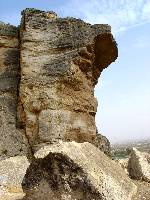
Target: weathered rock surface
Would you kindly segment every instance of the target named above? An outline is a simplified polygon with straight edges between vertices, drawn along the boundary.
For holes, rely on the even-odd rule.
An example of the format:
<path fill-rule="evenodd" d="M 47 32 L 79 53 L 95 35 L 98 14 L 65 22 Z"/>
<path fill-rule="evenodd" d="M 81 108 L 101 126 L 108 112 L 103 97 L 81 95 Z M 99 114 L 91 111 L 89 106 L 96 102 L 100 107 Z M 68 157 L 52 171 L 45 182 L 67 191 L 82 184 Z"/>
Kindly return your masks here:
<path fill-rule="evenodd" d="M 124 169 L 127 174 L 128 174 L 128 168 L 127 170 L 128 166 L 129 159 L 127 158 L 125 159 L 121 159 L 115 160 L 116 162 L 120 164 L 123 169 Z"/>
<path fill-rule="evenodd" d="M 149 200 L 150 198 L 150 183 L 146 182 L 139 181 L 135 181 L 133 182 L 137 185 L 138 189 L 137 193 L 134 197 L 133 200 Z"/>
<path fill-rule="evenodd" d="M 106 137 L 101 134 L 97 133 L 96 136 L 95 140 L 92 142 L 95 146 L 105 153 L 107 156 L 111 156 L 111 146 L 109 141 Z"/>
<path fill-rule="evenodd" d="M 23 198 L 24 194 L 22 188 L 22 182 L 25 175 L 26 171 L 29 166 L 29 163 L 26 157 L 24 156 L 15 156 L 17 157 L 13 157 L 0 161 L 0 199 L 3 200 L 15 200 Z"/>
<path fill-rule="evenodd" d="M 36 159 L 29 167 L 27 171 L 26 175 L 24 179 L 23 189 L 26 194 L 24 200 L 34 199 L 39 200 L 43 199 L 46 200 L 50 199 L 57 200 L 73 200 L 77 199 L 88 200 L 101 200 L 129 200 L 136 192 L 136 187 L 127 176 L 124 171 L 116 162 L 109 159 L 106 155 L 93 145 L 87 142 L 83 143 L 69 142 L 62 142 L 58 144 L 46 146 L 40 149 L 35 155 Z"/>
<path fill-rule="evenodd" d="M 26 157 L 13 157 L 0 162 L 0 200 L 15 200 L 19 199 L 30 200 L 70 200 L 76 199 L 89 200 L 129 200 L 136 192 L 136 187 L 128 177 L 120 166 L 105 155 L 110 156 L 110 144 L 106 137 L 96 133 L 95 116 L 97 109 L 97 101 L 94 95 L 94 88 L 102 71 L 118 57 L 117 45 L 111 33 L 111 27 L 108 25 L 91 25 L 86 23 L 81 20 L 72 18 L 60 18 L 53 12 L 46 12 L 33 9 L 27 9 L 22 12 L 22 17 L 21 24 L 19 28 L 9 25 L 0 22 L 0 158 L 1 160 L 11 156 L 22 155 L 27 155 L 32 161 L 30 165 Z M 134 177 L 138 169 L 138 179 L 142 179 L 148 181 L 150 176 L 148 164 L 150 160 L 149 156 L 145 154 L 142 159 L 137 152 L 133 160 L 129 160 L 130 177 Z M 139 166 L 135 169 L 131 166 L 135 163 Z M 21 187 L 21 183 L 26 194 L 25 198 Z M 32 155 L 39 149 L 41 149 L 35 154 L 36 160 Z M 99 151 L 102 150 L 106 155 Z M 27 168 L 27 174 L 25 174 Z"/>
<path fill-rule="evenodd" d="M 136 148 L 132 148 L 130 151 L 130 155 L 128 165 L 128 170 L 130 177 L 137 180 L 141 180 L 145 181 L 150 182 L 150 154 L 143 152 L 138 151 Z"/>
<path fill-rule="evenodd" d="M 27 152 L 27 145 L 24 134 L 23 134 L 21 130 L 17 130 L 16 127 L 17 104 L 18 93 L 19 73 L 19 65 L 18 34 L 18 30 L 17 28 L 13 26 L 0 23 L 0 155 L 1 159 L 6 157 L 18 155 L 22 155 L 22 154 Z"/>
<path fill-rule="evenodd" d="M 83 142 L 87 141 L 96 145 L 108 155 L 109 154 L 108 143 L 105 139 L 96 135 L 95 116 L 97 108 L 97 101 L 94 95 L 94 87 L 103 69 L 116 59 L 118 54 L 116 44 L 111 33 L 111 29 L 109 25 L 91 25 L 86 23 L 81 20 L 72 18 L 60 18 L 53 12 L 46 12 L 33 9 L 27 9 L 22 12 L 22 18 L 20 28 L 0 23 L 0 153 L 1 159 L 12 156 L 31 154 L 42 146 L 56 142 L 59 140 Z"/>
<path fill-rule="evenodd" d="M 85 142 L 83 141 L 93 142 L 96 137 L 95 115 L 97 108 L 97 101 L 94 95 L 94 87 L 103 69 L 113 62 L 117 57 L 117 50 L 116 43 L 111 34 L 111 30 L 109 25 L 91 25 L 86 23 L 81 20 L 72 18 L 58 18 L 56 14 L 52 12 L 45 12 L 31 9 L 27 9 L 22 12 L 22 19 L 20 33 L 20 50 L 21 56 L 20 60 L 21 72 L 21 78 L 19 92 L 19 98 L 18 115 L 20 122 L 24 127 L 29 141 L 34 151 L 46 143 L 52 143 L 58 140 Z"/>

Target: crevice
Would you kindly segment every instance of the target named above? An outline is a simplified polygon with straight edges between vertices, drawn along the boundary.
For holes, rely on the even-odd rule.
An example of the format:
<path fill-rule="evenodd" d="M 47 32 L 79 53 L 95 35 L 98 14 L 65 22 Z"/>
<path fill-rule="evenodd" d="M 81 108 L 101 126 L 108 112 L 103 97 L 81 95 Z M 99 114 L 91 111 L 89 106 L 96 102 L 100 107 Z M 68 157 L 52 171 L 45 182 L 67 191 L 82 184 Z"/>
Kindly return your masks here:
<path fill-rule="evenodd" d="M 19 93 L 20 89 L 21 75 L 21 63 L 20 65 L 21 57 L 21 50 L 20 52 L 21 46 L 20 32 L 18 29 L 18 39 L 19 43 L 18 45 L 19 53 L 18 57 L 19 55 L 18 72 L 18 77 L 17 94 L 17 106 L 16 110 L 17 108 L 16 117 L 16 128 L 23 130 L 23 132 L 27 141 L 28 145 L 28 153 L 27 158 L 28 156 L 29 161 L 33 161 L 34 159 L 34 152 L 32 148 L 32 144 L 31 146 L 30 141 L 27 135 L 26 130 L 26 114 L 24 110 L 24 107 L 21 101 L 20 96 L 20 91 Z M 21 114 L 21 113 L 23 113 L 23 120 Z"/>
<path fill-rule="evenodd" d="M 12 47 L 5 45 L 1 44 L 3 45 L 0 44 L 0 48 L 7 49 L 17 49 L 17 47 Z"/>

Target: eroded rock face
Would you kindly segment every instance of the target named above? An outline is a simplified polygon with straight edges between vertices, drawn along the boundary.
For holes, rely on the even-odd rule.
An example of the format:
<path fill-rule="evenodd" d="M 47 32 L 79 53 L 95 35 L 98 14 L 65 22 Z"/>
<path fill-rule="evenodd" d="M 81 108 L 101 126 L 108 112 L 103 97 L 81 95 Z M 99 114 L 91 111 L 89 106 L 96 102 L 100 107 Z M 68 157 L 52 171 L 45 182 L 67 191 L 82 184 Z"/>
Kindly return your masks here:
<path fill-rule="evenodd" d="M 57 200 L 71 200 L 80 199 L 85 200 L 89 199 L 98 200 L 127 200 L 131 199 L 136 192 L 136 187 L 131 181 L 125 173 L 123 169 L 114 161 L 110 159 L 93 145 L 89 143 L 63 142 L 55 145 L 46 146 L 38 151 L 35 155 L 36 159 L 30 166 L 27 171 L 26 175 L 23 182 L 23 189 L 26 194 L 24 200 L 34 199 L 39 200 L 43 199 L 46 200 L 50 199 Z"/>
<path fill-rule="evenodd" d="M 17 130 L 16 127 L 17 106 L 18 90 L 18 85 L 20 76 L 19 71 L 19 54 L 18 43 L 19 45 L 18 38 L 18 30 L 15 26 L 8 25 L 1 23 L 0 26 L 0 155 L 1 159 L 6 157 L 18 155 L 22 155 L 22 154 L 27 152 L 27 146 L 26 139 L 23 132 L 21 130 Z"/>
<path fill-rule="evenodd" d="M 109 140 L 104 136 L 102 134 L 96 133 L 96 137 L 94 141 L 92 142 L 97 148 L 103 152 L 108 156 L 111 157 L 111 146 Z"/>
<path fill-rule="evenodd" d="M 20 38 L 21 42 L 20 47 L 21 58 L 20 56 L 21 78 L 19 92 L 18 119 L 24 128 L 30 144 L 33 148 L 34 151 L 46 143 L 52 143 L 58 140 L 72 141 L 73 140 L 80 142 L 87 141 L 92 142 L 96 139 L 96 135 L 95 116 L 97 108 L 97 101 L 94 96 L 94 87 L 103 69 L 113 62 L 117 57 L 117 49 L 116 44 L 111 34 L 110 26 L 106 25 L 91 25 L 77 19 L 71 18 L 58 18 L 56 14 L 51 12 L 45 12 L 37 10 L 27 9 L 22 12 L 22 19 L 20 33 Z"/>
<path fill-rule="evenodd" d="M 130 148 L 130 155 L 128 163 L 128 171 L 131 178 L 138 180 L 143 180 L 149 182 L 150 182 L 150 154 L 143 152 L 138 151 L 136 148 L 132 148 L 131 150 Z"/>
<path fill-rule="evenodd" d="M 109 153 L 109 146 L 107 141 L 96 136 L 95 116 L 97 109 L 97 101 L 94 95 L 94 88 L 103 69 L 113 62 L 117 57 L 117 46 L 111 34 L 111 29 L 109 25 L 91 25 L 86 23 L 81 20 L 72 18 L 60 18 L 53 12 L 46 12 L 33 9 L 27 9 L 22 12 L 22 17 L 21 24 L 19 28 L 1 23 L 0 26 L 0 153 L 1 159 L 12 156 L 29 154 L 32 158 L 33 152 L 46 144 L 50 144 L 61 140 L 82 142 L 87 141 L 96 145 L 108 155 Z"/>

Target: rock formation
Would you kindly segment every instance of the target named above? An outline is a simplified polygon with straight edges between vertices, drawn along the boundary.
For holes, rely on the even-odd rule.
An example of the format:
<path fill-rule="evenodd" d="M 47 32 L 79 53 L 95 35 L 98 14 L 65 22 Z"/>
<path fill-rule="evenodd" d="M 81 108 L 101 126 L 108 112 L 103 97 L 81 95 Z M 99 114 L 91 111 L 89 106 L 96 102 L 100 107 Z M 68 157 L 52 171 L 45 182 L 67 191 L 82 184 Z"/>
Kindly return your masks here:
<path fill-rule="evenodd" d="M 8 25 L 1 24 L 0 27 L 0 104 L 0 140 L 1 144 L 0 155 L 11 156 L 27 154 L 27 150 L 31 155 L 42 146 L 56 142 L 60 140 L 82 142 L 87 141 L 95 144 L 97 140 L 96 132 L 95 117 L 97 106 L 97 101 L 94 95 L 94 87 L 102 71 L 117 58 L 117 46 L 111 34 L 111 29 L 109 25 L 91 25 L 86 23 L 81 20 L 72 18 L 58 18 L 54 12 L 46 12 L 33 9 L 27 9 L 22 12 L 22 18 L 20 27 L 18 28 Z"/>
<path fill-rule="evenodd" d="M 19 45 L 18 38 L 18 30 L 15 26 L 8 25 L 1 23 L 0 26 L 0 157 L 3 158 L 18 155 L 26 154 L 27 150 L 27 145 L 26 138 L 24 134 L 21 129 L 16 129 L 17 104 L 18 94 L 18 84 L 20 75 L 19 72 L 19 52 L 18 43 Z"/>
<path fill-rule="evenodd" d="M 61 142 L 60 144 L 54 145 L 45 146 L 35 153 L 36 160 L 33 161 L 27 171 L 23 184 L 23 189 L 26 194 L 26 196 L 22 199 L 27 200 L 46 200 L 50 199 L 55 200 L 74 200 L 78 199 L 87 200 L 130 200 L 136 192 L 136 187 L 129 178 L 121 167 L 114 161 L 109 158 L 103 153 L 91 144 L 86 142 L 85 143 L 67 142 Z"/>
<path fill-rule="evenodd" d="M 143 152 L 138 151 L 136 148 L 132 148 L 131 150 L 130 148 L 130 155 L 128 163 L 128 168 L 129 176 L 134 179 L 138 180 L 142 180 L 145 181 L 150 182 L 150 154 Z"/>
<path fill-rule="evenodd" d="M 60 18 L 53 12 L 48 12 L 32 9 L 25 9 L 22 13 L 21 25 L 17 28 L 0 22 L 0 199 L 5 200 L 46 200 L 50 199 L 55 200 L 71 200 L 75 199 L 90 200 L 140 200 L 144 198 L 149 200 L 149 183 L 146 183 L 146 196 L 143 192 L 143 183 L 136 181 L 133 182 L 118 163 L 112 160 L 106 155 L 110 155 L 110 143 L 106 138 L 97 132 L 95 122 L 95 116 L 97 109 L 97 101 L 94 95 L 94 88 L 102 71 L 117 58 L 118 53 L 116 43 L 111 33 L 111 26 L 102 24 L 100 25 L 91 25 L 79 19 L 69 18 Z M 150 172 L 149 170 L 150 156 L 133 149 L 131 152 L 128 164 L 128 171 L 131 178 L 150 181 Z M 121 165 L 126 169 L 126 161 L 120 161 Z M 138 187 L 137 195 L 133 197 L 137 189 L 136 184 Z"/>
<path fill-rule="evenodd" d="M 74 140 L 78 142 L 91 141 L 95 139 L 96 134 L 95 117 L 97 106 L 97 102 L 94 96 L 94 87 L 102 70 L 117 58 L 117 50 L 116 45 L 110 33 L 110 27 L 106 25 L 98 25 L 92 26 L 80 20 L 71 18 L 59 19 L 55 13 L 43 12 L 39 11 L 25 10 L 22 14 L 22 19 L 20 39 L 21 39 L 20 50 L 21 56 L 20 60 L 21 72 L 21 77 L 19 93 L 20 107 L 20 120 L 25 126 L 26 134 L 33 149 L 46 143 L 51 143 L 59 139 L 70 141 Z"/>
<path fill-rule="evenodd" d="M 101 134 L 100 135 L 97 131 L 96 136 L 93 142 L 91 143 L 93 144 L 102 151 L 106 154 L 106 155 L 111 157 L 111 146 L 109 141 L 106 137 Z"/>

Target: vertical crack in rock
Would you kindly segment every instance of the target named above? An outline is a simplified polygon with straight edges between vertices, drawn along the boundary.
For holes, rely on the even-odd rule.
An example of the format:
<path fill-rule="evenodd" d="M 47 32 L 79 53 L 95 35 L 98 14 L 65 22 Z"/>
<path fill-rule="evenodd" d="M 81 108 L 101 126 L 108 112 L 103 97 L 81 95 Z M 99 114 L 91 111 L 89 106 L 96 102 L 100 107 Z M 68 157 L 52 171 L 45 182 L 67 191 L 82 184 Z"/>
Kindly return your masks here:
<path fill-rule="evenodd" d="M 20 114 L 20 119 L 25 125 L 26 134 L 33 149 L 35 151 L 45 144 L 56 142 L 60 140 L 83 142 L 86 141 L 93 143 L 96 137 L 95 115 L 97 110 L 97 101 L 94 95 L 94 87 L 103 69 L 116 59 L 118 53 L 116 43 L 111 34 L 110 25 L 91 25 L 86 23 L 81 20 L 72 18 L 58 18 L 56 14 L 52 12 L 46 12 L 33 9 L 27 9 L 22 12 L 22 19 L 20 31 L 20 38 L 21 42 L 20 47 L 20 56 L 21 75 L 19 96 L 25 117 Z"/>
<path fill-rule="evenodd" d="M 21 73 L 21 67 L 20 63 L 22 62 L 20 62 L 21 56 L 20 57 L 21 41 L 20 32 L 19 30 L 18 36 L 19 46 L 18 44 L 19 52 L 19 68 L 18 72 L 19 76 L 19 79 L 17 87 L 17 111 L 16 126 L 18 129 L 22 129 L 27 140 L 28 145 L 28 149 L 27 156 L 29 160 L 34 160 L 34 152 L 28 136 L 26 133 L 26 127 L 25 129 L 26 123 L 26 112 L 25 114 L 23 103 L 21 101 L 19 93 L 20 93 L 20 89 Z"/>

